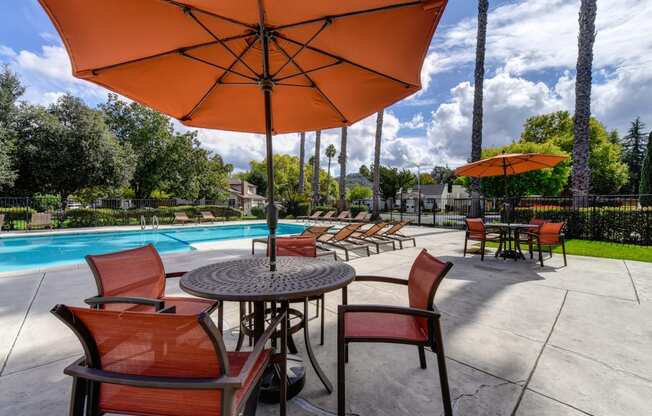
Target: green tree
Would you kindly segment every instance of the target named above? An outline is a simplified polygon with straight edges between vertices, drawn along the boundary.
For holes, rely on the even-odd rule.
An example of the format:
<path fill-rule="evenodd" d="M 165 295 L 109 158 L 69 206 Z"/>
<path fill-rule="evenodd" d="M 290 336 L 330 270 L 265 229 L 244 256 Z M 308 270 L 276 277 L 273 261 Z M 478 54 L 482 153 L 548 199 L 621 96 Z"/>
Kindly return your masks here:
<path fill-rule="evenodd" d="M 363 176 L 365 178 L 370 181 L 373 181 L 373 179 L 371 171 L 366 165 L 362 165 L 359 169 L 359 174 Z"/>
<path fill-rule="evenodd" d="M 648 138 L 645 156 L 642 168 L 639 188 L 640 200 L 641 205 L 647 207 L 652 206 L 652 131 Z"/>
<path fill-rule="evenodd" d="M 327 171 L 329 179 L 331 176 L 331 164 L 332 158 L 336 157 L 337 151 L 333 144 L 331 144 L 325 149 L 325 154 L 328 159 L 328 165 Z"/>
<path fill-rule="evenodd" d="M 512 197 L 533 195 L 558 196 L 568 183 L 570 171 L 570 161 L 564 161 L 552 169 L 544 169 L 507 177 L 507 194 Z M 569 155 L 553 143 L 539 143 L 523 142 L 500 147 L 484 149 L 482 155 L 482 159 L 492 157 L 503 153 L 538 153 L 564 155 Z M 481 178 L 481 192 L 488 197 L 502 197 L 505 193 L 505 178 L 501 176 Z M 468 188 L 470 184 L 469 178 L 464 178 L 463 184 Z"/>
<path fill-rule="evenodd" d="M 589 141 L 590 149 L 589 164 L 591 176 L 590 180 L 591 184 L 590 191 L 594 194 L 616 194 L 628 181 L 628 168 L 622 161 L 621 155 L 622 151 L 620 145 L 614 142 L 613 137 L 598 120 L 592 117 L 589 124 Z M 526 121 L 520 143 L 552 143 L 568 154 L 573 154 L 574 138 L 572 117 L 566 112 L 558 112 L 532 117 Z M 532 126 L 547 126 L 544 128 L 536 128 Z M 571 165 L 576 162 L 572 159 Z M 535 130 L 538 134 L 532 134 Z"/>
<path fill-rule="evenodd" d="M 346 209 L 346 193 L 347 151 L 347 138 L 348 132 L 346 126 L 341 128 L 341 149 L 338 161 L 340 165 L 339 190 L 339 198 L 338 207 L 341 211 Z"/>
<path fill-rule="evenodd" d="M 356 184 L 348 190 L 347 199 L 350 203 L 357 201 L 370 199 L 373 195 L 373 191 L 370 187 L 361 185 L 360 184 Z"/>
<path fill-rule="evenodd" d="M 641 122 L 638 116 L 631 124 L 628 134 L 622 138 L 621 143 L 623 150 L 622 158 L 629 168 L 629 178 L 624 190 L 632 194 L 638 192 L 641 173 L 646 148 L 645 143 L 645 134 L 643 131 L 646 125 Z"/>
<path fill-rule="evenodd" d="M 26 194 L 42 193 L 59 194 L 64 201 L 70 195 L 87 188 L 98 187 L 113 189 L 124 186 L 129 180 L 133 172 L 134 158 L 129 146 L 121 146 L 106 125 L 102 114 L 86 106 L 80 99 L 67 95 L 62 97 L 53 105 L 48 108 L 25 105 L 20 107 L 16 121 L 16 162 L 19 176 L 14 187 L 21 193 Z"/>
<path fill-rule="evenodd" d="M 313 204 L 318 205 L 320 202 L 321 197 L 320 194 L 320 179 L 319 172 L 321 171 L 320 166 L 320 152 L 321 130 L 316 131 L 315 144 L 315 151 L 314 156 L 312 159 L 313 163 L 312 170 L 313 174 L 312 185 L 312 198 Z"/>
<path fill-rule="evenodd" d="M 428 185 L 435 184 L 435 182 L 431 174 L 429 173 L 421 173 L 419 176 L 419 181 L 421 185 Z"/>
<path fill-rule="evenodd" d="M 25 91 L 25 89 L 16 74 L 11 71 L 7 65 L 2 65 L 0 72 L 0 190 L 13 186 L 17 174 L 14 167 L 15 133 L 15 118 L 17 110 L 16 103 Z"/>

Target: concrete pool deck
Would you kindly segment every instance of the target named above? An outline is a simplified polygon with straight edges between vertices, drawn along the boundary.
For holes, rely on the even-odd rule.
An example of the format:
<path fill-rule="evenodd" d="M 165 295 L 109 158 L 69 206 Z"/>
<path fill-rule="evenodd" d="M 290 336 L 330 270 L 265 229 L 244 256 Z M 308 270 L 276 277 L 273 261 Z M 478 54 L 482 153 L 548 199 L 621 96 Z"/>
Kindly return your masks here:
<path fill-rule="evenodd" d="M 569 256 L 569 267 L 564 267 L 559 255 L 547 260 L 543 268 L 533 261 L 502 261 L 489 256 L 481 263 L 479 254 L 462 258 L 463 232 L 411 226 L 406 233 L 417 236 L 417 247 L 363 257 L 354 256 L 350 263 L 358 272 L 406 278 L 413 260 L 422 248 L 455 264 L 440 288 L 435 302 L 442 312 L 446 353 L 455 415 L 578 416 L 644 416 L 652 413 L 652 263 Z M 71 380 L 61 372 L 82 351 L 73 334 L 48 312 L 55 303 L 81 305 L 84 298 L 96 294 L 93 280 L 86 266 L 0 276 L 0 416 L 67 415 Z M 427 353 L 428 370 L 420 370 L 416 348 L 406 346 L 353 344 L 347 369 L 347 404 L 352 415 L 441 415 L 442 411 L 434 355 Z M 163 256 L 168 271 L 183 271 L 210 263 L 250 255 L 250 240 L 215 242 L 201 250 Z M 336 409 L 336 396 L 327 394 L 309 367 L 305 390 L 290 402 L 289 415 L 329 415 Z M 336 374 L 336 311 L 340 298 L 339 292 L 326 295 L 326 346 L 313 343 L 319 362 L 333 382 Z M 349 303 L 407 304 L 406 289 L 385 284 L 353 283 L 349 290 Z M 226 342 L 233 346 L 237 327 L 237 304 L 228 303 L 225 312 Z M 260 405 L 258 415 L 277 415 L 277 406 Z M 180 293 L 177 279 L 171 279 L 168 293 Z M 312 339 L 317 341 L 318 325 L 311 324 Z M 295 337 L 299 350 L 303 350 L 302 337 Z"/>

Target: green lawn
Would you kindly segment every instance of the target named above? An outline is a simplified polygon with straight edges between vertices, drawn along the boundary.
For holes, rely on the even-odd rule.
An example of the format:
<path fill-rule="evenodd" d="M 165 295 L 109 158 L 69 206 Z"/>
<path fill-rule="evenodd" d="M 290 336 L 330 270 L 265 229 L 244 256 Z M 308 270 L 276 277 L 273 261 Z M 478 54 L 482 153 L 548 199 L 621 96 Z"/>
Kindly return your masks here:
<path fill-rule="evenodd" d="M 598 257 L 606 258 L 652 262 L 652 246 L 641 246 L 615 243 L 584 240 L 579 240 L 571 239 L 566 242 L 566 250 L 567 254 L 574 255 Z M 487 246 L 498 248 L 498 243 L 487 243 Z M 558 247 L 553 250 L 556 253 L 561 253 L 561 247 Z M 522 246 L 525 253 L 527 246 Z"/>

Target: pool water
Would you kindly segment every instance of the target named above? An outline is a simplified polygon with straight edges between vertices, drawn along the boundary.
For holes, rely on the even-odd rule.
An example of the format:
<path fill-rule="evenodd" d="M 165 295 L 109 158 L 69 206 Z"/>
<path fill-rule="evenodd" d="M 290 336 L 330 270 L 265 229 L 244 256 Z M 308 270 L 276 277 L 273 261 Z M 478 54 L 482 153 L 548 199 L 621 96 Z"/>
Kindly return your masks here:
<path fill-rule="evenodd" d="M 35 269 L 84 262 L 84 256 L 91 254 L 101 254 L 133 248 L 152 243 L 160 253 L 184 252 L 193 250 L 191 245 L 196 243 L 257 237 L 268 235 L 267 224 L 252 224 L 250 225 L 237 225 L 177 228 L 154 230 L 80 233 L 72 234 L 56 234 L 41 236 L 0 237 L 0 272 L 8 272 L 29 269 Z M 297 234 L 303 231 L 303 226 L 291 224 L 278 224 L 277 235 Z"/>

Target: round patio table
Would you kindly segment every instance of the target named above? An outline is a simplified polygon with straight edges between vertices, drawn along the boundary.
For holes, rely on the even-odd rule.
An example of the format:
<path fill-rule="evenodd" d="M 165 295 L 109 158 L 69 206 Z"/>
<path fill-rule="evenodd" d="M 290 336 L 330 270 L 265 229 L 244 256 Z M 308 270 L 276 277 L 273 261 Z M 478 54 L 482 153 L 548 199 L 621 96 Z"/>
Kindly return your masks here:
<path fill-rule="evenodd" d="M 492 223 L 487 224 L 487 228 L 500 228 L 506 239 L 500 249 L 496 253 L 496 257 L 503 257 L 504 259 L 511 258 L 515 260 L 521 259 L 525 259 L 520 246 L 519 236 L 522 229 L 538 229 L 541 225 L 533 224 L 509 223 Z"/>
<path fill-rule="evenodd" d="M 307 257 L 277 257 L 277 271 L 271 272 L 269 266 L 269 257 L 255 257 L 212 264 L 195 269 L 185 274 L 180 281 L 180 287 L 186 292 L 199 297 L 223 301 L 254 302 L 254 339 L 257 340 L 265 330 L 265 302 L 287 302 L 301 300 L 307 302 L 308 298 L 343 288 L 343 301 L 346 302 L 346 288 L 355 278 L 355 270 L 349 265 L 344 263 Z M 315 358 L 309 338 L 308 320 L 306 316 L 304 320 L 304 337 L 307 354 L 313 368 L 329 393 L 333 391 L 332 385 Z"/>

